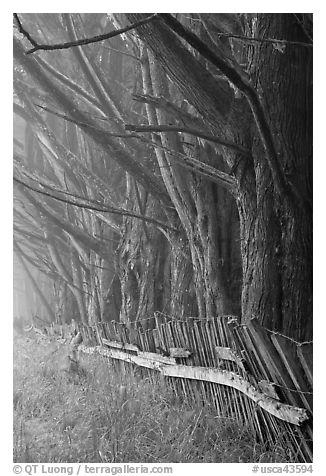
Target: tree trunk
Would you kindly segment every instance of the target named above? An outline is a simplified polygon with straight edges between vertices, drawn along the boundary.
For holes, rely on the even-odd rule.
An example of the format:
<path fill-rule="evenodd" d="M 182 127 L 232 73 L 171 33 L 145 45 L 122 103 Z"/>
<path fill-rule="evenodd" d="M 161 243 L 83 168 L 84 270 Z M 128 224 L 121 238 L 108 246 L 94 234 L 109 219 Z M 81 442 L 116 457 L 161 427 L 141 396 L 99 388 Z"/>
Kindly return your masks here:
<path fill-rule="evenodd" d="M 294 206 L 275 192 L 268 167 L 263 165 L 261 158 L 263 152 L 258 137 L 257 130 L 253 132 L 253 153 L 255 165 L 256 185 L 256 197 L 247 197 L 241 200 L 239 208 L 241 227 L 243 270 L 242 315 L 245 322 L 252 317 L 258 317 L 261 323 L 271 329 L 280 331 L 300 341 L 312 339 L 312 206 L 311 202 L 312 176 L 312 49 L 288 45 L 281 51 L 271 44 L 263 43 L 255 47 L 251 72 L 269 121 L 283 170 L 288 181 L 299 197 Z M 255 35 L 259 37 L 278 38 L 295 41 L 307 41 L 304 35 L 292 14 L 260 14 L 258 18 Z"/>
<path fill-rule="evenodd" d="M 218 231 L 217 222 L 220 217 L 219 204 L 214 201 L 214 185 L 207 180 L 186 171 L 176 163 L 169 154 L 156 149 L 156 155 L 163 179 L 177 212 L 188 241 L 193 268 L 193 278 L 195 282 L 195 290 L 197 298 L 197 309 L 200 317 L 212 316 L 231 312 L 231 303 L 225 285 L 225 277 L 222 271 L 222 261 L 217 244 L 220 238 Z M 144 89 L 145 94 L 152 94 L 156 96 L 170 97 L 166 78 L 153 54 L 149 52 L 150 75 L 146 68 L 146 59 L 144 54 L 142 65 Z M 148 104 L 146 108 L 150 125 L 163 124 L 168 124 L 176 118 L 161 109 L 153 110 L 152 106 Z M 180 137 L 176 132 L 163 132 L 161 136 L 161 142 L 164 147 L 177 152 L 185 153 Z M 204 152 L 198 145 L 197 140 L 185 133 L 183 140 L 188 144 L 188 153 L 198 160 Z"/>
<path fill-rule="evenodd" d="M 312 155 L 312 48 L 298 45 L 256 42 L 248 47 L 244 47 L 251 83 L 244 91 L 247 95 L 240 98 L 232 94 L 224 82 L 214 79 L 190 51 L 183 47 L 176 36 L 159 23 L 154 25 L 148 24 L 137 29 L 142 38 L 153 51 L 162 66 L 188 100 L 210 126 L 214 132 L 251 150 L 252 158 L 247 159 L 225 151 L 223 157 L 237 178 L 237 205 L 239 210 L 241 250 L 243 276 L 242 297 L 242 321 L 246 322 L 255 317 L 268 328 L 280 331 L 299 340 L 312 339 L 312 220 L 311 201 L 312 179 L 311 167 Z M 293 14 L 261 14 L 256 17 L 248 15 L 252 35 L 259 38 L 274 38 L 307 43 L 307 37 Z M 262 129 L 262 116 L 273 145 L 268 145 Z M 139 20 L 142 15 L 128 14 L 129 21 Z M 275 163 L 281 165 L 275 173 Z M 276 149 L 276 158 L 270 156 Z M 257 116 L 257 106 L 261 114 Z"/>

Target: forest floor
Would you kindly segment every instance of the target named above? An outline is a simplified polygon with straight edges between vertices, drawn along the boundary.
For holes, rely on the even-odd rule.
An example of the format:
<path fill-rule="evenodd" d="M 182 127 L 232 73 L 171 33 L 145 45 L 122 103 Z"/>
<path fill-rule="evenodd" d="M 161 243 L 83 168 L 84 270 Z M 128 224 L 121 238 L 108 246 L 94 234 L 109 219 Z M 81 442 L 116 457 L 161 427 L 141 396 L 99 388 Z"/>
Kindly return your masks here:
<path fill-rule="evenodd" d="M 14 339 L 14 462 L 35 463 L 71 463 L 75 462 L 104 463 L 188 463 L 290 462 L 285 449 L 277 446 L 269 450 L 255 442 L 255 437 L 249 429 L 228 418 L 219 416 L 213 408 L 190 405 L 177 399 L 167 384 L 159 379 L 142 378 L 134 372 L 120 373 L 101 356 L 80 355 L 79 373 L 72 373 L 67 366 L 67 347 L 56 342 L 46 345 L 33 336 L 29 337 L 16 335 Z"/>

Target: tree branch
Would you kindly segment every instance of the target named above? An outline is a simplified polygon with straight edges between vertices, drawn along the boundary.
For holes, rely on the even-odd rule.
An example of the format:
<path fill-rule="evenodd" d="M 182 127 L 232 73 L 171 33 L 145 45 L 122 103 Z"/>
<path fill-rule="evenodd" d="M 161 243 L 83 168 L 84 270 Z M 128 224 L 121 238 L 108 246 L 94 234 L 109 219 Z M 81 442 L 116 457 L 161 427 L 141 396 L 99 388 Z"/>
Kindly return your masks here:
<path fill-rule="evenodd" d="M 131 54 L 127 52 L 122 51 L 111 47 L 103 46 L 104 49 L 118 53 L 124 55 L 133 59 L 136 61 L 140 62 L 141 60 L 140 58 L 135 55 Z"/>
<path fill-rule="evenodd" d="M 217 37 L 222 37 L 238 39 L 244 41 L 254 42 L 267 43 L 275 44 L 275 45 L 279 44 L 283 46 L 287 46 L 287 45 L 291 46 L 312 47 L 313 47 L 313 44 L 304 42 L 278 39 L 270 38 L 264 38 L 250 37 L 242 35 L 238 35 L 229 33 L 221 33 L 217 33 Z"/>
<path fill-rule="evenodd" d="M 43 263 L 49 269 L 43 269 L 40 265 L 36 263 L 35 259 L 28 256 L 19 246 L 16 240 L 14 238 L 14 251 L 21 254 L 29 263 L 41 272 L 52 279 L 61 281 L 68 285 L 71 288 L 73 288 L 86 295 L 90 295 L 92 294 L 84 290 L 73 284 L 71 280 L 69 280 L 64 277 L 50 265 L 50 263 L 43 258 Z"/>
<path fill-rule="evenodd" d="M 60 72 L 45 61 L 40 57 L 38 57 L 37 60 L 41 67 L 45 69 L 53 75 L 57 79 L 63 84 L 67 86 L 71 90 L 87 101 L 90 105 L 98 110 L 103 114 L 104 114 L 101 103 L 97 101 L 97 99 L 90 94 L 82 87 Z"/>
<path fill-rule="evenodd" d="M 196 160 L 185 155 L 171 150 L 140 135 L 134 134 L 121 134 L 111 133 L 98 128 L 89 124 L 72 119 L 65 115 L 52 110 L 43 106 L 37 105 L 37 106 L 66 120 L 82 127 L 90 128 L 94 130 L 99 131 L 106 135 L 111 136 L 130 139 L 131 138 L 136 138 L 155 148 L 161 148 L 167 152 L 178 161 L 180 165 L 213 181 L 218 183 L 227 188 L 231 191 L 235 184 L 233 177 L 210 166 L 209 165 Z M 249 152 L 244 149 L 237 151 L 249 157 Z M 190 129 L 184 129 L 189 133 Z M 182 132 L 179 127 L 177 131 Z M 226 142 L 222 145 L 230 144 Z M 108 210 L 99 210 L 103 212 Z M 217 143 L 221 144 L 221 140 Z M 196 130 L 196 136 L 198 131 Z"/>
<path fill-rule="evenodd" d="M 171 114 L 184 123 L 184 125 L 191 125 L 192 127 L 201 128 L 205 125 L 201 119 L 184 110 L 180 107 L 165 98 L 161 96 L 153 96 L 146 94 L 133 94 L 132 97 L 135 101 L 141 102 L 147 104 L 151 104 L 155 108 L 161 109 Z"/>
<path fill-rule="evenodd" d="M 89 38 L 68 42 L 61 43 L 50 45 L 42 44 L 38 44 L 23 26 L 17 14 L 14 12 L 14 17 L 17 23 L 20 34 L 21 33 L 26 37 L 33 46 L 30 50 L 26 51 L 26 54 L 30 54 L 35 52 L 39 50 L 56 50 L 67 49 L 72 47 L 85 45 L 94 43 L 106 40 L 114 37 L 124 33 L 130 30 L 150 22 L 158 18 L 158 14 L 153 14 L 148 17 L 147 18 L 134 23 L 126 27 L 119 29 L 113 31 L 105 34 L 99 35 Z"/>
<path fill-rule="evenodd" d="M 124 209 L 120 209 L 104 205 L 100 205 L 99 202 L 95 202 L 97 206 L 89 204 L 94 202 L 88 199 L 84 199 L 90 203 L 86 204 L 81 203 L 70 200 L 53 195 L 50 193 L 43 190 L 38 189 L 26 183 L 15 177 L 13 177 L 13 180 L 22 186 L 37 193 L 50 197 L 61 202 L 69 204 L 75 206 L 79 208 L 91 210 L 101 212 L 107 212 L 120 215 L 139 219 L 153 224 L 160 228 L 163 228 L 170 231 L 176 232 L 178 230 L 158 220 L 140 215 Z M 65 194 L 67 192 L 58 190 L 54 190 L 52 191 Z"/>
<path fill-rule="evenodd" d="M 225 61 L 216 55 L 200 38 L 187 29 L 177 20 L 170 14 L 158 14 L 168 27 L 174 31 L 204 57 L 220 70 L 231 82 L 237 88 L 244 94 L 248 102 L 254 117 L 266 155 L 266 157 L 272 176 L 275 187 L 280 195 L 285 197 L 294 198 L 291 192 L 293 192 L 286 180 L 280 164 L 278 158 L 271 131 L 261 103 L 259 99 L 256 91 L 249 81 L 245 79 L 230 65 Z"/>
<path fill-rule="evenodd" d="M 250 157 L 249 151 L 236 144 L 218 138 L 212 135 L 207 135 L 202 132 L 195 129 L 171 125 L 160 125 L 156 126 L 140 125 L 125 124 L 125 130 L 129 131 L 140 132 L 173 132 L 186 133 L 218 144 L 232 149 L 237 151 L 237 152 Z"/>
<path fill-rule="evenodd" d="M 89 128 L 95 131 L 100 132 L 108 136 L 112 137 L 128 139 L 131 138 L 140 138 L 138 135 L 132 134 L 115 133 L 104 130 L 89 123 L 76 120 L 66 115 L 53 110 L 45 106 L 43 106 L 39 104 L 34 103 L 35 106 L 59 117 L 65 120 L 78 126 Z M 100 120 L 103 120 L 107 121 L 107 119 L 104 119 L 100 118 Z"/>

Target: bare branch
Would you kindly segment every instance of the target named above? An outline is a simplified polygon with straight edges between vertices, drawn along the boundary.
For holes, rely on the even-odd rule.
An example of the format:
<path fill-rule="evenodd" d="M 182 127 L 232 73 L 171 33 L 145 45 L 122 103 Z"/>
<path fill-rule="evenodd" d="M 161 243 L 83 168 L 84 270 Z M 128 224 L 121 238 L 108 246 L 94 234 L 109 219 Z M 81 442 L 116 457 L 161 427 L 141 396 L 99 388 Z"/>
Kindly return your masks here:
<path fill-rule="evenodd" d="M 135 55 L 131 54 L 127 52 L 122 51 L 111 47 L 103 46 L 104 49 L 118 53 L 124 55 L 133 59 L 140 62 L 141 60 L 140 58 Z"/>
<path fill-rule="evenodd" d="M 186 133 L 218 144 L 232 149 L 237 151 L 237 152 L 250 157 L 249 151 L 243 148 L 239 145 L 220 139 L 212 135 L 207 135 L 202 132 L 195 129 L 171 125 L 160 125 L 156 126 L 140 125 L 125 124 L 125 128 L 127 131 L 142 132 L 173 132 Z"/>
<path fill-rule="evenodd" d="M 111 133 L 98 128 L 86 123 L 72 119 L 65 115 L 43 106 L 37 105 L 37 106 L 66 120 L 82 127 L 90 128 L 94 130 L 99 131 L 109 136 L 124 138 L 128 139 L 132 138 L 136 138 L 153 147 L 162 149 L 169 153 L 173 157 L 178 160 L 178 164 L 213 181 L 222 185 L 230 190 L 234 187 L 234 179 L 230 175 L 220 171 L 204 163 L 197 161 L 196 160 L 178 152 L 173 151 L 142 136 L 137 134 L 123 134 Z M 244 149 L 236 150 L 245 156 L 249 156 L 249 152 Z M 234 144 L 220 141 L 214 140 L 219 144 L 227 146 L 227 144 L 234 145 Z M 190 133 L 190 129 L 185 128 L 184 131 Z M 197 129 L 195 135 L 199 135 Z M 178 126 L 178 131 L 182 132 Z M 215 136 L 210 136 L 215 139 Z M 235 147 L 241 147 L 235 145 Z M 105 209 L 100 211 L 106 211 Z"/>
<path fill-rule="evenodd" d="M 87 101 L 90 105 L 94 107 L 104 114 L 101 104 L 97 100 L 97 99 L 90 94 L 82 87 L 78 84 L 60 72 L 45 61 L 41 57 L 37 57 L 37 62 L 63 84 L 67 86 L 71 90 Z"/>
<path fill-rule="evenodd" d="M 132 97 L 135 101 L 141 102 L 147 104 L 151 104 L 155 108 L 161 109 L 176 117 L 177 119 L 182 121 L 186 125 L 198 128 L 204 127 L 203 121 L 199 118 L 184 110 L 180 107 L 168 100 L 164 97 L 160 96 L 153 96 L 146 94 L 133 94 Z"/>
<path fill-rule="evenodd" d="M 217 33 L 218 38 L 219 37 L 224 37 L 237 39 L 248 42 L 252 42 L 269 43 L 277 45 L 278 44 L 286 46 L 289 45 L 289 46 L 312 47 L 313 47 L 313 43 L 306 43 L 304 42 L 287 40 L 270 38 L 264 38 L 250 37 L 242 35 L 238 35 L 229 33 L 221 33 Z"/>
<path fill-rule="evenodd" d="M 113 133 L 92 125 L 92 124 L 76 120 L 66 115 L 53 110 L 45 106 L 43 106 L 39 104 L 34 103 L 35 106 L 59 117 L 78 126 L 85 127 L 102 133 L 108 136 L 113 137 L 128 139 L 131 138 L 141 138 L 141 137 L 135 134 L 131 134 Z M 108 121 L 106 118 L 100 118 L 98 119 Z M 88 114 L 84 111 L 83 112 L 84 114 Z M 93 117 L 95 116 L 90 116 Z"/>
<path fill-rule="evenodd" d="M 79 208 L 91 210 L 101 212 L 106 212 L 139 219 L 153 224 L 160 228 L 176 232 L 178 230 L 158 220 L 148 217 L 143 216 L 124 209 L 119 209 L 114 207 L 110 207 L 106 205 L 100 205 L 99 202 L 95 202 L 97 206 L 90 204 L 94 201 L 89 199 L 83 199 L 89 203 L 82 203 L 70 200 L 56 196 L 50 193 L 40 189 L 38 189 L 26 183 L 15 177 L 12 179 L 17 183 L 26 188 L 35 192 L 52 198 L 61 202 L 69 204 L 75 206 Z M 58 190 L 54 190 L 52 191 L 65 194 L 67 192 Z"/>
<path fill-rule="evenodd" d="M 33 47 L 25 53 L 30 54 L 35 52 L 39 50 L 56 50 L 67 49 L 72 47 L 85 45 L 100 42 L 114 37 L 122 34 L 130 30 L 150 22 L 158 18 L 158 14 L 153 14 L 148 17 L 147 18 L 134 23 L 126 27 L 119 29 L 113 31 L 105 34 L 99 35 L 89 38 L 68 42 L 61 43 L 50 45 L 42 44 L 38 44 L 36 40 L 34 40 L 27 30 L 25 30 L 17 14 L 14 12 L 14 17 L 17 23 L 19 31 L 26 37 L 33 46 Z"/>

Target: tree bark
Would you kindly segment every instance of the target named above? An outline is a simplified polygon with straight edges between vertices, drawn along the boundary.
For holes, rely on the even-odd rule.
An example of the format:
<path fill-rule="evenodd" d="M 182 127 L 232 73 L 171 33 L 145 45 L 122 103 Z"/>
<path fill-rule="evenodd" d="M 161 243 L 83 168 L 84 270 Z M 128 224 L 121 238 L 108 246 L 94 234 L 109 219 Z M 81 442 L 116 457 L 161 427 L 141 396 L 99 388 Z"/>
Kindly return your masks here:
<path fill-rule="evenodd" d="M 288 45 L 282 53 L 273 45 L 264 43 L 255 46 L 251 73 L 269 121 L 280 159 L 283 172 L 289 184 L 300 196 L 294 207 L 283 196 L 279 196 L 272 186 L 270 172 L 261 160 L 262 150 L 257 131 L 253 131 L 253 152 L 256 180 L 256 197 L 243 198 L 240 208 L 243 268 L 242 316 L 245 321 L 256 315 L 262 324 L 271 329 L 280 331 L 300 341 L 312 339 L 312 333 L 312 162 L 312 52 L 310 48 L 304 48 Z M 295 41 L 304 40 L 302 31 L 291 14 L 262 14 L 258 16 L 255 36 L 265 38 L 278 38 Z"/>

